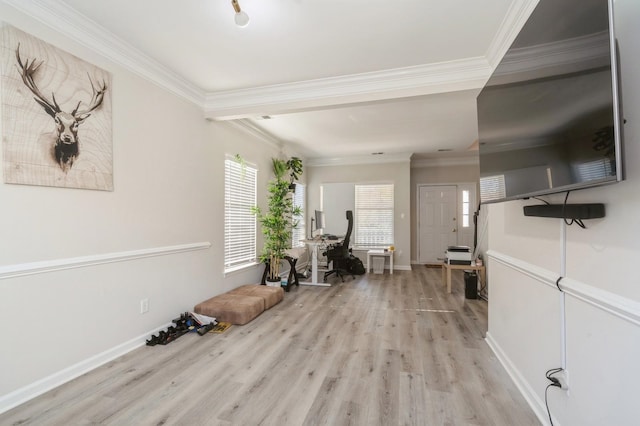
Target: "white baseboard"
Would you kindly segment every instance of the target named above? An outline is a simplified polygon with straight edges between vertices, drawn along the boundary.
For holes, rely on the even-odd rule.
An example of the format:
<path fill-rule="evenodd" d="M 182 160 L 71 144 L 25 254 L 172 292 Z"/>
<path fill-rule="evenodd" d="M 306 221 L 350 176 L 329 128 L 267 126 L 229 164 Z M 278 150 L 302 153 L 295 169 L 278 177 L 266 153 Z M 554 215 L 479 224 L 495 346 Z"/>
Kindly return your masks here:
<path fill-rule="evenodd" d="M 411 271 L 412 269 L 411 265 L 394 265 L 394 270 L 398 270 Z"/>
<path fill-rule="evenodd" d="M 0 414 L 5 412 L 38 396 L 74 379 L 92 370 L 125 354 L 146 344 L 146 340 L 151 335 L 169 327 L 173 323 L 169 323 L 134 338 L 117 346 L 95 355 L 74 365 L 68 367 L 49 376 L 0 397 Z"/>
<path fill-rule="evenodd" d="M 541 423 L 541 424 L 546 425 L 548 424 L 548 415 L 544 403 L 536 394 L 524 377 L 520 373 L 499 345 L 493 338 L 494 337 L 487 331 L 485 341 L 494 353 L 513 381 Z M 557 419 L 553 416 L 553 424 L 559 426 Z"/>
<path fill-rule="evenodd" d="M 411 265 L 394 265 L 394 271 L 411 271 L 412 269 Z M 390 269 L 389 265 L 385 265 L 384 270 L 390 270 Z M 371 269 L 367 268 L 367 266 L 365 263 L 365 267 L 368 271 Z"/>

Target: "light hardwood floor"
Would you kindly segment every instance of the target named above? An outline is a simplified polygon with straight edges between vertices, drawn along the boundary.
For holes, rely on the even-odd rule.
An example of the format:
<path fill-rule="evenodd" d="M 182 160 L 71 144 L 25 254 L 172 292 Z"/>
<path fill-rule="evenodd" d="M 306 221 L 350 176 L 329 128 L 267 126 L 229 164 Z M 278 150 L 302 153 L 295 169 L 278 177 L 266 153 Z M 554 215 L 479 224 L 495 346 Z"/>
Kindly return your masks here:
<path fill-rule="evenodd" d="M 131 425 L 534 425 L 540 424 L 483 339 L 487 326 L 487 304 L 480 300 L 465 300 L 461 271 L 453 272 L 453 294 L 445 294 L 439 270 L 415 265 L 413 270 L 381 275 L 367 274 L 341 284 L 338 279 L 332 288 L 300 286 L 285 294 L 285 300 L 245 326 L 232 326 L 225 334 L 189 334 L 166 346 L 142 347 L 0 416 L 0 425 L 24 424 L 61 425 L 94 424 Z"/>

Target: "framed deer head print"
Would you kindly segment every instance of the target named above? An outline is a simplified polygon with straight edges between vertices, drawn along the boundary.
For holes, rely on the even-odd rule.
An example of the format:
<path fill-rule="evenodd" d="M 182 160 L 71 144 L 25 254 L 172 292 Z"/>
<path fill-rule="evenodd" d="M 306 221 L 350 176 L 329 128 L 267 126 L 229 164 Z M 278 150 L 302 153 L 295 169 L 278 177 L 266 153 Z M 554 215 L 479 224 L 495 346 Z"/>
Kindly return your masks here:
<path fill-rule="evenodd" d="M 112 119 L 111 112 L 111 74 L 41 40 L 10 26 L 4 26 L 1 30 L 2 39 L 1 43 L 3 170 L 4 183 L 89 189 L 113 191 Z"/>

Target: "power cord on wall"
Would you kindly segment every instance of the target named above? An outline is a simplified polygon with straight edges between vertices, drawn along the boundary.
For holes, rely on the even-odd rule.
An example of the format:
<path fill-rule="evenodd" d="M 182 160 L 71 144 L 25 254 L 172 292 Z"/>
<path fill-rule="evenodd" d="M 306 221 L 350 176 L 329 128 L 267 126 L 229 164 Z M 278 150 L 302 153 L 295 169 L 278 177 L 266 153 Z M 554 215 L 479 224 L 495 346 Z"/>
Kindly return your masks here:
<path fill-rule="evenodd" d="M 560 286 L 560 282 L 564 277 L 560 276 L 562 277 L 559 277 L 556 281 L 556 285 L 559 291 L 562 292 L 563 292 L 562 288 Z"/>
<path fill-rule="evenodd" d="M 480 289 L 478 291 L 479 293 L 483 293 L 487 286 L 486 283 L 487 282 L 483 282 Z M 484 280 L 486 281 L 486 279 Z"/>
<path fill-rule="evenodd" d="M 564 370 L 561 368 L 555 368 L 549 370 L 545 373 L 545 377 L 551 382 L 545 389 L 545 404 L 550 422 L 550 425 L 553 426 L 553 422 L 548 403 L 548 391 L 550 387 L 555 387 L 562 388 L 562 385 L 559 379 L 552 376 Z"/>
<path fill-rule="evenodd" d="M 538 197 L 532 196 L 534 197 L 529 197 L 537 200 L 538 200 L 548 205 L 549 205 L 551 204 L 547 201 Z"/>
<path fill-rule="evenodd" d="M 565 210 L 567 203 L 568 198 L 571 191 L 567 191 L 563 205 L 563 209 L 562 212 L 564 222 L 569 226 L 570 226 L 575 223 L 576 224 L 583 229 L 586 229 L 586 226 L 581 219 L 569 219 L 565 217 Z"/>

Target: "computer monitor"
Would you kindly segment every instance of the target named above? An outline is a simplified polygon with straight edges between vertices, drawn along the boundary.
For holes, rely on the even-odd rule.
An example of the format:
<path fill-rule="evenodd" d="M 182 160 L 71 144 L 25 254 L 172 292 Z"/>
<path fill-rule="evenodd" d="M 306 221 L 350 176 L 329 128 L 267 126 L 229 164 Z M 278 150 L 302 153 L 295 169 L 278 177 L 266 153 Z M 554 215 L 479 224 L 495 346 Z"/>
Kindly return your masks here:
<path fill-rule="evenodd" d="M 311 220 L 312 225 L 311 228 L 311 238 L 315 237 L 322 234 L 323 229 L 325 226 L 325 216 L 324 212 L 316 209 L 314 215 Z"/>
<path fill-rule="evenodd" d="M 325 228 L 325 214 L 323 211 L 315 210 L 315 226 L 316 230 Z"/>

